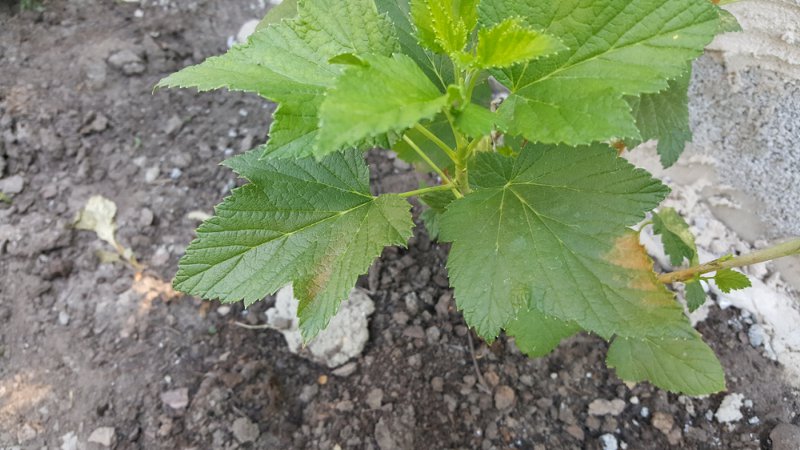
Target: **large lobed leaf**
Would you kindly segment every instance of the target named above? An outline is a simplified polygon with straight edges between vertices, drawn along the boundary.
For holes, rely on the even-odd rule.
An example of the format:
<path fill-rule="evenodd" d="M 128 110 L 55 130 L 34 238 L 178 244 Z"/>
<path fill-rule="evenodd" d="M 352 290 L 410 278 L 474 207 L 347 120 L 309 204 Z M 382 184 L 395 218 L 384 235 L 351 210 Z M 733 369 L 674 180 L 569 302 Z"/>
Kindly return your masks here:
<path fill-rule="evenodd" d="M 363 63 L 349 67 L 328 93 L 320 109 L 320 119 L 319 148 L 325 153 L 366 140 L 372 139 L 387 132 L 400 132 L 425 119 L 431 119 L 447 105 L 447 99 L 408 55 L 397 54 L 392 57 L 374 55 L 365 57 Z"/>
<path fill-rule="evenodd" d="M 483 0 L 478 8 L 481 22 L 488 25 L 498 24 L 510 16 L 521 16 L 531 28 L 541 30 L 561 40 L 569 49 L 531 64 L 518 65 L 495 74 L 513 93 L 499 111 L 513 119 L 511 132 L 523 135 L 531 141 L 576 145 L 615 138 L 639 138 L 640 134 L 624 96 L 659 92 L 667 88 L 668 80 L 679 77 L 692 59 L 698 56 L 719 30 L 720 14 L 717 7 L 707 0 Z"/>
<path fill-rule="evenodd" d="M 299 304 L 298 312 L 303 337 L 308 340 L 324 328 L 354 285 L 358 276 L 366 271 L 385 246 L 404 245 L 410 237 L 413 225 L 408 202 L 396 195 L 371 196 L 369 189 L 369 172 L 359 152 L 351 151 L 333 154 L 319 161 L 309 158 L 297 160 L 277 159 L 259 160 L 259 151 L 253 151 L 225 162 L 251 183 L 237 190 L 216 209 L 216 215 L 198 227 L 198 237 L 188 248 L 174 281 L 176 289 L 192 295 L 229 302 L 244 301 L 247 306 L 293 281 Z"/>
<path fill-rule="evenodd" d="M 201 91 L 223 88 L 257 93 L 280 104 L 270 131 L 271 138 L 266 147 L 266 153 L 276 156 L 302 157 L 313 154 L 318 130 L 318 111 L 327 89 L 334 85 L 343 67 L 329 63 L 331 58 L 344 54 L 373 54 L 389 56 L 399 48 L 392 24 L 377 9 L 373 0 L 330 1 L 326 0 L 306 0 L 299 2 L 297 18 L 274 22 L 252 35 L 247 44 L 234 46 L 224 55 L 210 58 L 200 64 L 186 68 L 160 81 L 156 87 L 195 87 Z"/>
<path fill-rule="evenodd" d="M 638 245 L 629 241 L 626 227 L 638 222 L 666 196 L 668 189 L 644 171 L 634 168 L 605 145 L 581 148 L 536 146 L 522 151 L 516 160 L 493 154 L 480 154 L 471 170 L 474 192 L 451 204 L 441 220 L 441 239 L 453 242 L 448 267 L 458 306 L 463 310 L 466 320 L 485 339 L 491 340 L 521 311 L 529 306 L 561 320 L 575 323 L 608 339 L 615 334 L 626 336 L 661 336 L 679 333 L 685 320 L 672 295 L 656 280 L 651 261 Z"/>

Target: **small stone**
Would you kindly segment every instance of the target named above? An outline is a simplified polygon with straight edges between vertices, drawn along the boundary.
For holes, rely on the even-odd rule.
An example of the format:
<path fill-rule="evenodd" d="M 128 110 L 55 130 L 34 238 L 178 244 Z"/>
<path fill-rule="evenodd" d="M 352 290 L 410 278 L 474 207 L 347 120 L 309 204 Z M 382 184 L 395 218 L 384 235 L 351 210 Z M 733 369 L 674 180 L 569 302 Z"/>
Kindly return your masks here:
<path fill-rule="evenodd" d="M 585 439 L 585 435 L 583 429 L 579 426 L 574 424 L 569 426 L 565 429 L 567 433 L 576 439 L 580 441 L 582 441 Z"/>
<path fill-rule="evenodd" d="M 154 220 L 154 215 L 153 211 L 148 208 L 141 208 L 143 209 L 139 212 L 139 216 L 138 220 L 141 227 L 147 227 L 151 226 Z"/>
<path fill-rule="evenodd" d="M 383 389 L 376 388 L 371 390 L 368 394 L 366 398 L 366 402 L 368 406 L 372 409 L 378 409 L 381 407 L 384 394 Z"/>
<path fill-rule="evenodd" d="M 93 431 L 88 439 L 88 442 L 98 444 L 105 447 L 111 447 L 113 443 L 115 436 L 115 428 L 111 427 L 100 427 Z"/>
<path fill-rule="evenodd" d="M 301 392 L 299 398 L 302 403 L 308 403 L 318 394 L 319 390 L 319 385 L 315 384 L 311 384 L 303 387 Z"/>
<path fill-rule="evenodd" d="M 719 423 L 732 423 L 740 420 L 744 417 L 740 410 L 743 406 L 744 396 L 738 393 L 730 394 L 725 397 L 719 407 L 714 416 Z"/>
<path fill-rule="evenodd" d="M 15 195 L 21 193 L 23 190 L 25 185 L 25 181 L 23 177 L 19 175 L 16 175 L 0 180 L 0 191 L 6 194 L 11 195 Z"/>
<path fill-rule="evenodd" d="M 488 371 L 484 376 L 484 378 L 486 382 L 489 386 L 493 388 L 499 385 L 500 379 L 499 375 L 496 372 L 492 371 Z"/>
<path fill-rule="evenodd" d="M 666 436 L 668 436 L 674 425 L 674 420 L 672 416 L 661 412 L 657 412 L 653 414 L 652 425 Z"/>
<path fill-rule="evenodd" d="M 494 399 L 495 408 L 499 410 L 504 410 L 512 407 L 515 401 L 515 394 L 514 390 L 510 386 L 502 385 L 497 388 L 495 392 Z"/>
<path fill-rule="evenodd" d="M 62 311 L 60 311 L 58 315 L 58 320 L 59 324 L 63 326 L 67 326 L 68 325 L 70 321 L 70 317 L 66 312 Z"/>
<path fill-rule="evenodd" d="M 259 426 L 245 417 L 240 417 L 234 421 L 231 427 L 231 431 L 235 439 L 241 443 L 255 442 L 258 438 L 260 434 Z"/>
<path fill-rule="evenodd" d="M 420 339 L 424 339 L 426 336 L 425 332 L 421 326 L 415 326 L 409 326 L 403 331 L 403 335 L 410 338 Z"/>
<path fill-rule="evenodd" d="M 60 450 L 78 450 L 78 438 L 75 432 L 71 431 L 61 436 L 62 446 L 61 444 Z"/>
<path fill-rule="evenodd" d="M 160 169 L 158 166 L 154 166 L 149 168 L 145 171 L 145 177 L 144 175 L 145 181 L 146 183 L 151 184 L 153 183 L 159 178 L 160 174 Z"/>
<path fill-rule="evenodd" d="M 603 434 L 600 438 L 603 446 L 603 450 L 618 450 L 619 447 L 617 439 L 613 434 L 607 433 L 608 434 Z"/>
<path fill-rule="evenodd" d="M 335 405 L 335 409 L 342 412 L 349 412 L 354 410 L 354 405 L 352 401 L 348 400 L 342 400 Z"/>
<path fill-rule="evenodd" d="M 603 399 L 596 399 L 591 402 L 588 409 L 588 413 L 591 415 L 600 416 L 609 415 L 616 416 L 622 413 L 626 406 L 626 402 L 620 399 L 609 400 Z"/>
<path fill-rule="evenodd" d="M 769 436 L 772 442 L 772 450 L 800 450 L 800 427 L 795 425 L 782 423 L 778 425 L 771 431 Z"/>
<path fill-rule="evenodd" d="M 176 167 L 170 171 L 170 178 L 174 180 L 178 179 L 182 176 L 183 172 L 182 170 Z"/>
<path fill-rule="evenodd" d="M 406 309 L 410 316 L 415 316 L 419 311 L 419 300 L 417 294 L 414 292 L 410 292 L 405 296 L 404 301 Z"/>
<path fill-rule="evenodd" d="M 643 418 L 648 418 L 650 414 L 650 411 L 648 407 L 642 407 L 642 409 L 640 411 L 640 416 Z"/>
<path fill-rule="evenodd" d="M 339 377 L 347 377 L 351 375 L 356 371 L 358 366 L 356 362 L 350 362 L 332 371 L 332 374 Z"/>
<path fill-rule="evenodd" d="M 84 126 L 79 130 L 80 134 L 85 135 L 102 132 L 108 128 L 109 123 L 109 119 L 105 116 L 101 114 L 93 114 L 95 115 L 90 115 Z"/>
<path fill-rule="evenodd" d="M 631 404 L 636 405 L 638 405 L 640 402 L 639 398 L 636 396 L 632 396 L 629 400 Z"/>
<path fill-rule="evenodd" d="M 20 443 L 24 443 L 29 441 L 35 438 L 38 433 L 32 426 L 28 424 L 24 424 L 17 432 L 17 438 Z"/>
<path fill-rule="evenodd" d="M 439 328 L 435 326 L 432 326 L 427 329 L 426 330 L 426 334 L 428 342 L 433 344 L 434 343 L 438 342 L 441 336 L 441 332 Z"/>
<path fill-rule="evenodd" d="M 748 337 L 751 345 L 757 348 L 764 344 L 766 331 L 764 329 L 761 325 L 756 324 L 752 325 L 748 331 Z"/>
<path fill-rule="evenodd" d="M 136 53 L 129 49 L 123 49 L 112 54 L 108 60 L 109 65 L 122 71 L 126 75 L 135 75 L 143 73 L 145 70 L 145 66 L 141 58 Z"/>
<path fill-rule="evenodd" d="M 187 407 L 189 403 L 188 388 L 182 388 L 163 392 L 161 395 L 161 399 L 163 403 L 171 408 L 176 411 L 181 410 Z"/>
<path fill-rule="evenodd" d="M 45 186 L 41 189 L 40 194 L 44 199 L 51 199 L 57 196 L 58 192 L 58 187 L 56 184 L 52 183 Z"/>
<path fill-rule="evenodd" d="M 444 381 L 443 378 L 439 377 L 434 377 L 431 381 L 431 385 L 433 390 L 436 392 L 443 392 Z"/>
<path fill-rule="evenodd" d="M 225 317 L 226 316 L 231 312 L 231 307 L 228 305 L 224 305 L 217 308 L 217 312 L 221 317 Z"/>
<path fill-rule="evenodd" d="M 165 123 L 163 129 L 164 133 L 170 136 L 176 134 L 180 131 L 183 126 L 183 121 L 178 115 L 172 115 Z"/>

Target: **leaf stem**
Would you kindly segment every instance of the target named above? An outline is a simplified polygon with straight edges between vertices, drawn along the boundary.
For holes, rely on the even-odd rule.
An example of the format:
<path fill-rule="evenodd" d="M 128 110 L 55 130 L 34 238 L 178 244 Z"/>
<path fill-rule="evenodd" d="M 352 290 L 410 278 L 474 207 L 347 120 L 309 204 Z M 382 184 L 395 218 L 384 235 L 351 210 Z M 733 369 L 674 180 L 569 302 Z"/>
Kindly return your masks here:
<path fill-rule="evenodd" d="M 796 238 L 784 243 L 734 258 L 724 257 L 707 263 L 681 270 L 660 275 L 658 279 L 661 283 L 668 284 L 676 282 L 681 282 L 692 279 L 698 275 L 725 269 L 741 267 L 755 264 L 797 254 L 800 254 L 800 238 Z"/>
<path fill-rule="evenodd" d="M 454 162 L 458 161 L 457 160 L 457 156 L 454 150 L 452 149 L 436 135 L 425 127 L 418 123 L 413 128 L 422 134 L 436 145 L 445 152 L 450 159 Z"/>
<path fill-rule="evenodd" d="M 429 157 L 415 142 L 406 135 L 402 138 L 440 177 L 445 183 L 443 184 L 449 185 L 456 198 L 462 198 L 463 196 L 455 186 L 453 182 Z"/>
<path fill-rule="evenodd" d="M 454 186 L 447 184 L 423 188 L 402 193 L 398 194 L 402 198 L 407 198 L 415 196 L 419 196 L 423 195 L 427 193 L 440 191 L 451 190 Z"/>

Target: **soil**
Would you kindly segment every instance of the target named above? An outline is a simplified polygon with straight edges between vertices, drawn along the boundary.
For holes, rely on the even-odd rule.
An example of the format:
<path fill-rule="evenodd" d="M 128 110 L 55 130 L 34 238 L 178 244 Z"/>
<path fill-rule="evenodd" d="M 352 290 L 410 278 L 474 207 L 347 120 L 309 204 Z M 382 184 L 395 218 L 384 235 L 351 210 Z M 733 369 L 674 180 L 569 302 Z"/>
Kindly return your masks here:
<path fill-rule="evenodd" d="M 41 2 L 39 10 L 19 12 L 16 4 L 0 3 L 0 181 L 20 176 L 23 189 L 0 207 L 0 448 L 321 448 L 521 448 L 692 448 L 771 448 L 770 434 L 778 424 L 799 424 L 800 394 L 782 381 L 782 369 L 751 344 L 747 334 L 753 320 L 738 310 L 714 307 L 699 328 L 719 355 L 728 374 L 728 391 L 744 395 L 743 419 L 722 425 L 713 416 L 727 394 L 692 400 L 644 385 L 626 386 L 603 364 L 606 343 L 586 334 L 565 341 L 549 358 L 527 360 L 507 338 L 488 346 L 470 334 L 454 306 L 444 267 L 448 248 L 430 241 L 420 226 L 407 249 L 388 248 L 358 285 L 369 291 L 377 306 L 370 325 L 371 339 L 352 373 L 344 377 L 290 353 L 278 332 L 249 330 L 236 324 L 263 324 L 269 299 L 246 311 L 175 295 L 168 283 L 197 223 L 188 213 L 210 210 L 238 181 L 219 161 L 265 141 L 272 106 L 257 97 L 230 93 L 151 92 L 156 81 L 172 71 L 225 50 L 226 37 L 235 35 L 241 24 L 264 13 L 264 2 L 196 0 L 191 2 L 74 0 Z M 118 237 L 148 268 L 140 275 L 123 263 L 101 263 L 95 252 L 110 249 L 90 232 L 73 230 L 69 225 L 90 196 L 100 194 L 117 203 Z M 417 177 L 408 166 L 377 150 L 368 155 L 377 190 L 390 191 L 417 186 Z M 599 399 L 624 401 L 624 409 L 603 416 L 589 415 L 589 404 Z M 783 425 L 781 437 L 797 431 Z"/>

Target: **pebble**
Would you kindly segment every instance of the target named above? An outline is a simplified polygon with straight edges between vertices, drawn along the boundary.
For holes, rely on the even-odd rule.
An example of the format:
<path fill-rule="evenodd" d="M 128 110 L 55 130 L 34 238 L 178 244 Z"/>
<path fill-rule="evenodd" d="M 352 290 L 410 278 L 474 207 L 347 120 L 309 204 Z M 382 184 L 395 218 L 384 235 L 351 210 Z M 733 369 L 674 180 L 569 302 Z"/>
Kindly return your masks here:
<path fill-rule="evenodd" d="M 641 417 L 645 418 L 649 417 L 650 413 L 649 408 L 647 407 L 642 407 L 642 410 L 641 408 L 640 413 Z"/>
<path fill-rule="evenodd" d="M 436 392 L 443 392 L 444 382 L 443 378 L 437 376 L 432 379 L 431 382 L 432 389 Z"/>
<path fill-rule="evenodd" d="M 366 398 L 366 402 L 368 406 L 372 409 L 378 409 L 381 407 L 384 394 L 383 389 L 376 388 L 371 390 L 368 394 Z"/>
<path fill-rule="evenodd" d="M 351 375 L 356 371 L 358 366 L 356 362 L 350 362 L 345 364 L 338 368 L 332 371 L 332 374 L 339 377 L 347 377 Z"/>
<path fill-rule="evenodd" d="M 299 400 L 303 403 L 308 403 L 318 394 L 319 390 L 319 384 L 311 384 L 303 387 L 303 388 L 299 396 Z"/>
<path fill-rule="evenodd" d="M 608 433 L 604 434 L 600 437 L 604 450 L 618 450 L 619 446 L 617 439 L 613 434 Z"/>
<path fill-rule="evenodd" d="M 424 339 L 426 336 L 425 332 L 421 326 L 408 326 L 403 332 L 403 335 L 407 337 L 418 339 Z"/>
<path fill-rule="evenodd" d="M 181 410 L 187 407 L 189 403 L 188 388 L 182 388 L 163 392 L 160 397 L 163 403 L 168 406 L 174 410 Z"/>
<path fill-rule="evenodd" d="M 184 124 L 183 120 L 177 115 L 172 115 L 165 123 L 163 129 L 164 133 L 170 136 L 176 134 L 180 131 Z"/>
<path fill-rule="evenodd" d="M 258 438 L 260 434 L 259 426 L 245 417 L 240 417 L 234 421 L 231 427 L 231 431 L 235 439 L 241 443 L 255 442 Z"/>
<path fill-rule="evenodd" d="M 428 342 L 432 344 L 438 342 L 441 336 L 441 332 L 439 328 L 435 326 L 431 326 L 426 330 L 426 334 Z"/>
<path fill-rule="evenodd" d="M 772 442 L 772 450 L 800 450 L 800 427 L 790 424 L 783 423 L 778 425 L 771 431 L 769 436 Z"/>
<path fill-rule="evenodd" d="M 576 439 L 580 441 L 582 441 L 585 439 L 585 435 L 583 429 L 579 426 L 574 424 L 569 426 L 565 429 L 565 430 L 568 434 L 572 436 Z"/>
<path fill-rule="evenodd" d="M 588 413 L 591 415 L 600 416 L 609 415 L 616 416 L 622 413 L 626 406 L 625 400 L 617 399 L 612 400 L 596 399 L 591 402 L 588 409 Z"/>
<path fill-rule="evenodd" d="M 115 435 L 115 428 L 111 427 L 100 427 L 93 431 L 88 439 L 88 443 L 95 443 L 105 447 L 111 447 L 113 443 Z"/>
<path fill-rule="evenodd" d="M 151 226 L 154 220 L 154 215 L 153 211 L 148 208 L 142 208 L 140 211 L 138 220 L 140 227 L 147 227 Z"/>
<path fill-rule="evenodd" d="M 135 75 L 143 73 L 145 70 L 145 66 L 141 58 L 136 53 L 129 49 L 123 49 L 112 54 L 108 59 L 109 65 L 122 71 L 126 75 Z"/>
<path fill-rule="evenodd" d="M 17 432 L 17 439 L 20 443 L 24 443 L 31 440 L 35 438 L 38 433 L 32 426 L 28 424 L 24 424 Z"/>
<path fill-rule="evenodd" d="M 716 419 L 719 423 L 732 423 L 740 420 L 744 417 L 740 410 L 742 408 L 744 400 L 744 395 L 737 393 L 730 394 L 725 397 L 714 415 Z"/>
<path fill-rule="evenodd" d="M 78 438 L 74 431 L 70 431 L 62 436 L 61 437 L 62 444 L 59 450 L 78 450 Z"/>
<path fill-rule="evenodd" d="M 506 385 L 500 385 L 496 390 L 494 396 L 494 404 L 496 409 L 500 410 L 504 410 L 512 407 L 515 401 L 515 394 L 514 390 L 510 387 Z"/>
<path fill-rule="evenodd" d="M 410 292 L 405 296 L 404 301 L 406 309 L 409 315 L 413 317 L 419 312 L 419 300 L 417 294 L 414 292 Z"/>
<path fill-rule="evenodd" d="M 752 325 L 748 331 L 748 336 L 750 343 L 753 347 L 759 347 L 764 344 L 765 338 L 765 329 L 760 325 L 756 324 Z"/>
<path fill-rule="evenodd" d="M 160 169 L 157 165 L 152 167 L 148 168 L 145 172 L 144 178 L 146 183 L 151 184 L 153 183 L 159 178 L 160 174 Z"/>
<path fill-rule="evenodd" d="M 661 412 L 657 412 L 653 414 L 652 425 L 666 436 L 668 436 L 674 425 L 674 420 L 672 416 Z"/>
<path fill-rule="evenodd" d="M 170 173 L 170 178 L 174 180 L 175 180 L 179 179 L 182 175 L 183 174 L 182 170 L 176 167 L 177 168 L 173 168 Z"/>
<path fill-rule="evenodd" d="M 231 311 L 231 307 L 227 305 L 224 305 L 217 308 L 217 313 L 222 317 L 224 317 L 228 315 Z"/>
<path fill-rule="evenodd" d="M 0 191 L 6 194 L 13 195 L 20 194 L 23 190 L 25 185 L 25 181 L 23 177 L 19 175 L 15 175 L 10 177 L 0 180 Z"/>
<path fill-rule="evenodd" d="M 59 324 L 63 326 L 67 326 L 68 325 L 70 321 L 70 317 L 66 312 L 62 311 L 60 311 L 58 315 L 58 320 Z"/>

